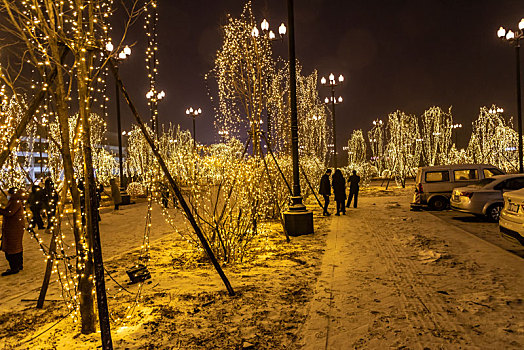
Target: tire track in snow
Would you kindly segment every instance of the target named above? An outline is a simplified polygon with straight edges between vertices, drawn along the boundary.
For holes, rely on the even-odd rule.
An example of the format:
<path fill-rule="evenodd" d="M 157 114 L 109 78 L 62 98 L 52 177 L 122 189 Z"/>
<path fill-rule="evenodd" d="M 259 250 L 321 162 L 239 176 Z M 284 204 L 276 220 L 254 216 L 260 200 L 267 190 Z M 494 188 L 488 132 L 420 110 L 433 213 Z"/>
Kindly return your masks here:
<path fill-rule="evenodd" d="M 406 256 L 410 253 L 399 244 L 394 244 L 390 238 L 392 233 L 387 230 L 389 222 L 378 225 L 383 219 L 377 216 L 371 218 L 372 214 L 364 219 L 375 241 L 376 246 L 386 257 L 385 261 L 395 277 L 397 291 L 407 307 L 413 307 L 413 311 L 408 313 L 410 319 L 421 325 L 424 346 L 430 344 L 441 346 L 460 345 L 465 348 L 471 344 L 471 340 L 467 338 L 467 333 L 463 327 L 451 318 L 444 306 L 445 302 L 430 286 L 427 280 L 421 275 L 420 271 L 410 259 L 402 259 L 398 256 Z M 371 229 L 371 220 L 375 229 Z"/>

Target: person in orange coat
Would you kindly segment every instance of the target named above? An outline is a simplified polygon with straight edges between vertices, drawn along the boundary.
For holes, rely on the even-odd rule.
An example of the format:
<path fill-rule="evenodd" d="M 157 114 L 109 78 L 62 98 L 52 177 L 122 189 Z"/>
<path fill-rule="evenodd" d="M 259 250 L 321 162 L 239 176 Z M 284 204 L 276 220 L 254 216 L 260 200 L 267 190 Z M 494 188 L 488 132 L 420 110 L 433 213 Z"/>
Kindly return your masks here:
<path fill-rule="evenodd" d="M 23 199 L 22 192 L 15 188 L 10 188 L 8 191 L 8 201 L 7 205 L 4 209 L 0 209 L 0 213 L 3 217 L 2 228 L 2 237 L 1 250 L 4 251 L 5 255 L 10 267 L 7 271 L 3 272 L 0 276 L 5 276 L 15 274 L 23 269 L 23 234 L 25 229 Z"/>

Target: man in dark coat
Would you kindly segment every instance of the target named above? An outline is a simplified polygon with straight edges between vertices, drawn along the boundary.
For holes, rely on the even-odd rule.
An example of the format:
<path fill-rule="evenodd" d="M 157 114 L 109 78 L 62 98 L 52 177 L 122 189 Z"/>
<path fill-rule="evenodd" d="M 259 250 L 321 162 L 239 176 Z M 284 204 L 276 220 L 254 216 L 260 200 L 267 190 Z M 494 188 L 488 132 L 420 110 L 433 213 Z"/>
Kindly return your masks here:
<path fill-rule="evenodd" d="M 324 200 L 323 215 L 328 216 L 330 215 L 327 209 L 328 209 L 329 201 L 329 197 L 331 194 L 331 188 L 330 181 L 331 169 L 327 169 L 325 174 L 321 177 L 320 184 L 319 193 L 323 196 Z"/>
<path fill-rule="evenodd" d="M 346 197 L 346 191 L 345 180 L 340 169 L 337 169 L 332 177 L 332 184 L 337 211 L 335 215 L 339 216 L 341 212 L 345 216 L 345 209 L 344 204 Z"/>
<path fill-rule="evenodd" d="M 352 174 L 348 179 L 348 183 L 350 184 L 350 187 L 348 199 L 346 207 L 350 207 L 351 202 L 354 196 L 354 208 L 357 208 L 358 200 L 359 184 L 360 180 L 360 176 L 356 175 L 356 171 L 354 170 L 353 169 Z"/>
<path fill-rule="evenodd" d="M 5 276 L 18 273 L 19 271 L 23 269 L 23 234 L 25 228 L 23 202 L 22 194 L 15 188 L 10 188 L 8 191 L 8 202 L 5 209 L 0 209 L 0 215 L 3 215 L 2 230 L 2 237 L 1 250 L 4 251 L 6 258 L 9 263 L 9 269 L 0 275 Z"/>
<path fill-rule="evenodd" d="M 44 194 L 40 186 L 36 185 L 33 185 L 29 197 L 27 201 L 30 209 L 32 213 L 32 218 L 29 227 L 30 229 L 34 229 L 36 225 L 39 230 L 44 229 L 44 223 L 41 216 L 41 212 L 44 205 Z"/>

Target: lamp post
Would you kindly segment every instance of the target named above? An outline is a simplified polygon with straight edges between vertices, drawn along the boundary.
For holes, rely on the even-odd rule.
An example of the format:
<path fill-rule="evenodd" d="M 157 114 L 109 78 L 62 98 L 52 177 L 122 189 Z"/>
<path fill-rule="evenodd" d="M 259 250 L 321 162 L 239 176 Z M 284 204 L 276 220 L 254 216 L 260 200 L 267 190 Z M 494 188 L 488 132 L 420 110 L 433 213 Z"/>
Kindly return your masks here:
<path fill-rule="evenodd" d="M 314 233 L 312 212 L 308 211 L 302 201 L 300 185 L 299 162 L 299 153 L 297 109 L 296 80 L 296 64 L 295 47 L 294 24 L 294 15 L 293 0 L 287 0 L 288 18 L 289 33 L 288 38 L 290 85 L 289 83 L 290 93 L 290 108 L 291 114 L 290 118 L 291 132 L 291 145 L 293 177 L 293 189 L 291 199 L 291 204 L 288 211 L 284 212 L 284 223 L 285 229 L 288 235 L 295 236 Z"/>
<path fill-rule="evenodd" d="M 202 112 L 201 108 L 195 109 L 192 108 L 194 107 L 189 107 L 191 108 L 186 109 L 186 115 L 188 115 L 192 117 L 193 121 L 193 131 L 194 147 L 196 150 L 196 133 L 195 122 L 195 118 L 202 113 Z"/>
<path fill-rule="evenodd" d="M 150 101 L 151 111 L 151 116 L 152 128 L 154 132 L 155 132 L 157 136 L 159 135 L 159 131 L 158 110 L 158 102 L 163 99 L 166 95 L 164 91 L 157 92 L 155 88 L 154 87 L 146 93 L 146 98 Z"/>
<path fill-rule="evenodd" d="M 122 205 L 130 204 L 130 197 L 127 193 L 125 187 L 124 181 L 123 166 L 123 156 L 122 137 L 121 120 L 120 97 L 120 90 L 117 82 L 115 78 L 115 99 L 117 119 L 117 134 L 118 144 L 119 166 L 120 191 L 122 203 L 120 204 Z M 113 58 L 115 68 L 118 72 L 119 63 L 124 61 L 131 53 L 131 49 L 129 46 L 125 46 L 122 50 L 117 56 Z M 112 52 L 114 48 L 111 42 L 106 44 L 106 49 L 108 52 Z"/>
<path fill-rule="evenodd" d="M 518 27 L 519 29 L 514 32 L 511 30 L 506 31 L 502 26 L 497 32 L 498 37 L 507 42 L 515 47 L 516 67 L 517 102 L 518 124 L 519 144 L 518 148 L 519 162 L 519 172 L 524 174 L 523 159 L 523 142 L 522 121 L 521 98 L 520 68 L 520 39 L 524 38 L 524 18 L 519 22 Z"/>
<path fill-rule="evenodd" d="M 218 133 L 220 136 L 222 144 L 223 142 L 224 144 L 227 139 L 229 135 L 229 131 L 225 129 L 221 129 L 223 130 L 219 130 Z"/>
<path fill-rule="evenodd" d="M 270 41 L 283 41 L 284 36 L 288 30 L 283 22 L 278 28 L 279 38 L 273 31 L 269 29 L 270 27 L 269 22 L 264 18 L 260 25 L 263 36 Z M 268 147 L 270 147 L 271 137 L 271 114 L 266 107 L 267 125 L 267 139 Z M 251 33 L 255 38 L 260 36 L 260 32 L 256 26 L 254 26 Z M 271 75 L 269 75 L 267 81 L 268 85 L 271 85 L 272 80 L 271 79 Z"/>
<path fill-rule="evenodd" d="M 326 97 L 324 102 L 325 102 L 327 106 L 330 102 L 332 106 L 332 127 L 334 151 L 333 160 L 333 165 L 336 171 L 337 167 L 337 154 L 336 131 L 336 122 L 335 105 L 343 102 L 342 96 L 335 98 L 335 87 L 343 83 L 344 79 L 343 75 L 338 76 L 338 82 L 332 72 L 329 76 L 329 81 L 324 77 L 321 78 L 321 85 L 330 88 L 331 92 L 331 98 Z"/>
<path fill-rule="evenodd" d="M 455 129 L 462 128 L 462 124 L 454 124 L 452 125 L 451 126 L 452 132 L 455 131 L 455 139 L 454 141 L 456 149 L 457 147 L 457 138 L 458 130 Z"/>

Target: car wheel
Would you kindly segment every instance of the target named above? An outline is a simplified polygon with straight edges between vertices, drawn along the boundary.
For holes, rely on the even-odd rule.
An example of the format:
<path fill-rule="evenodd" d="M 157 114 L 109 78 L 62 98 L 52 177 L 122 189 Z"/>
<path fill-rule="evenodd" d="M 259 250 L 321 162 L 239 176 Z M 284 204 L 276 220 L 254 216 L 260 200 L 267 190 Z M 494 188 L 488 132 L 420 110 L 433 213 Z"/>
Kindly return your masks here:
<path fill-rule="evenodd" d="M 493 222 L 497 222 L 499 221 L 500 213 L 502 209 L 503 206 L 500 204 L 494 204 L 488 208 L 486 215 L 489 220 Z"/>
<path fill-rule="evenodd" d="M 443 210 L 447 207 L 448 201 L 443 197 L 435 197 L 429 202 L 429 206 L 432 210 L 436 210 L 439 211 Z"/>

